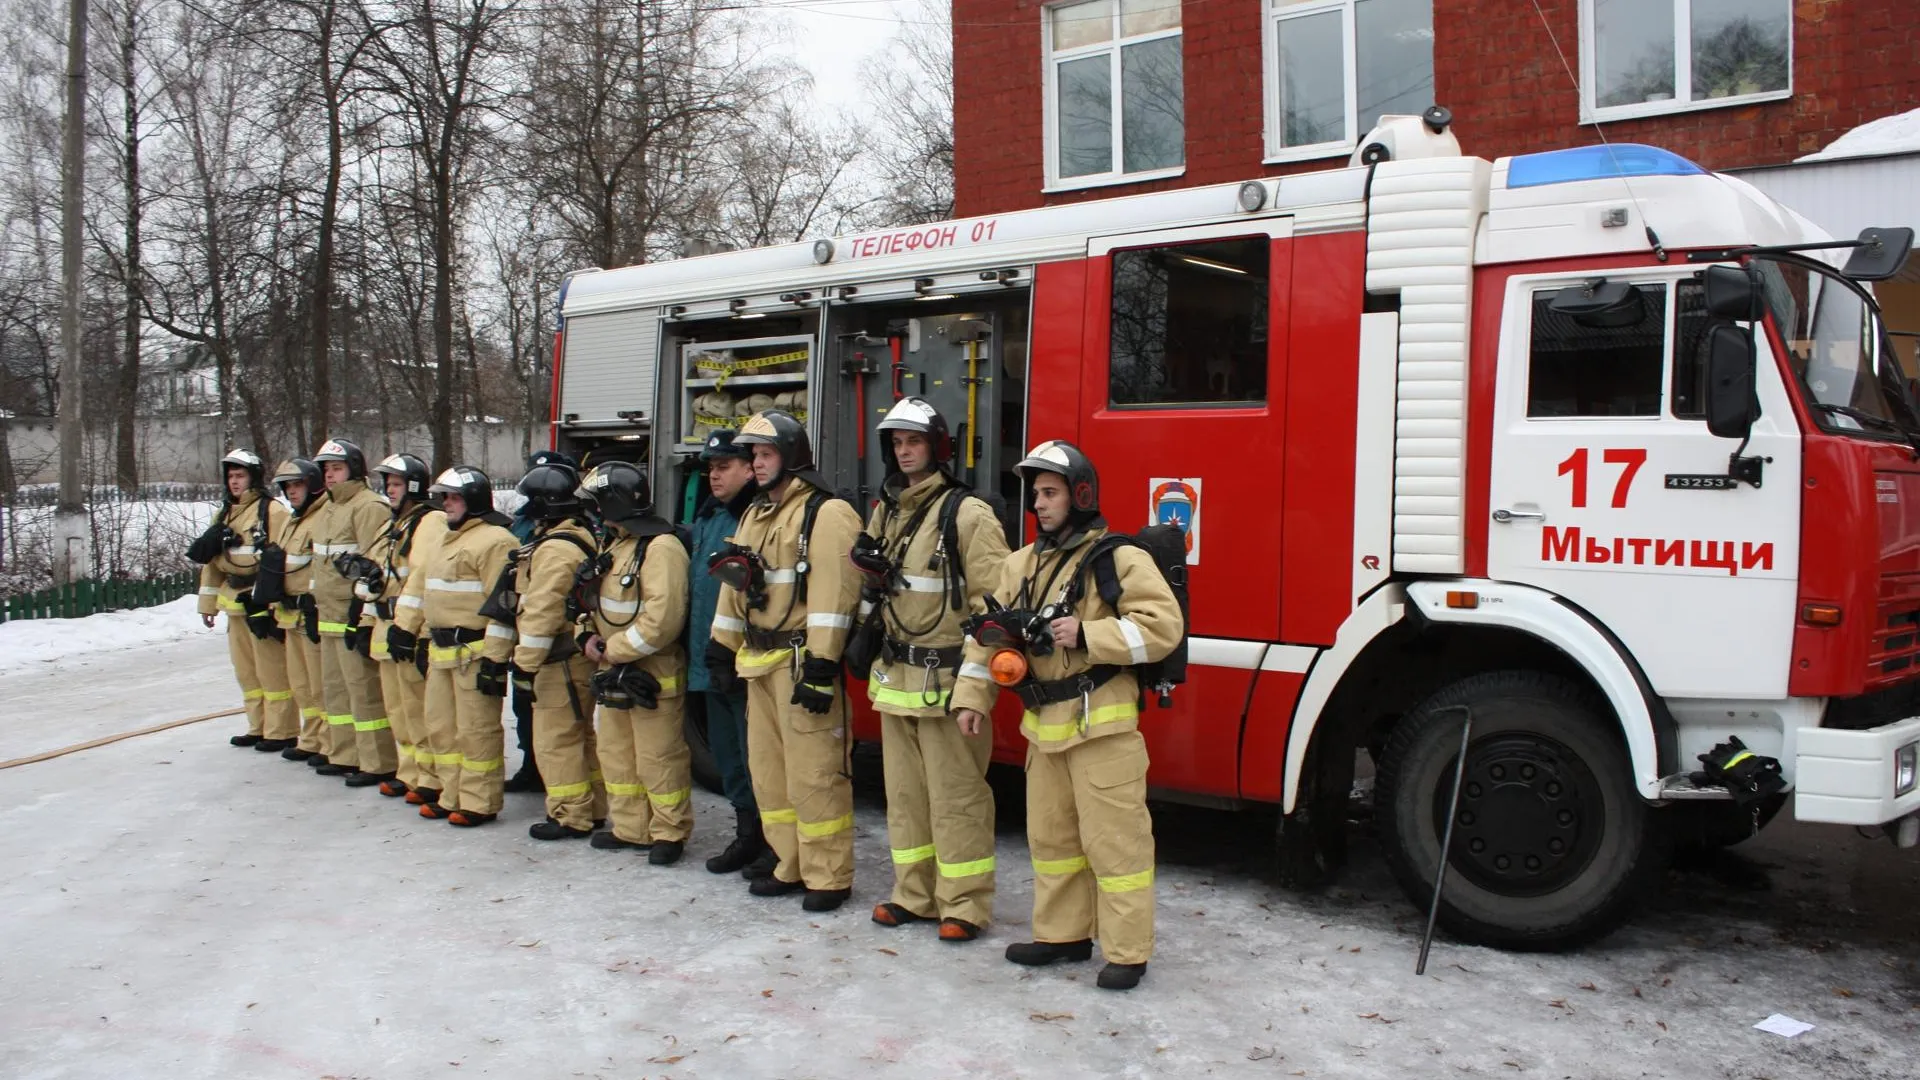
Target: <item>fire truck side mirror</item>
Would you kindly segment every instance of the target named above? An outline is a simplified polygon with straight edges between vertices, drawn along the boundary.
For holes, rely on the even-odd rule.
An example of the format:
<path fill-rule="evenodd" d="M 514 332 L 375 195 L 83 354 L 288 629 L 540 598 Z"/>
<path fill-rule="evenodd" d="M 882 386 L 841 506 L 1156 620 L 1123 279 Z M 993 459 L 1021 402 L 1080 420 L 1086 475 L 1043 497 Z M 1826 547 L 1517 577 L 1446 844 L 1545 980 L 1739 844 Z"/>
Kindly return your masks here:
<path fill-rule="evenodd" d="M 1706 268 L 1702 275 L 1707 311 L 1715 318 L 1741 322 L 1756 322 L 1762 317 L 1763 288 L 1756 271 L 1747 267 L 1717 265 Z"/>
<path fill-rule="evenodd" d="M 1707 379 L 1705 406 L 1708 429 L 1716 437 L 1746 440 L 1759 411 L 1755 386 L 1755 349 L 1750 331 L 1726 322 L 1717 322 L 1712 326 L 1707 345 Z"/>
<path fill-rule="evenodd" d="M 1891 228 L 1868 228 L 1860 232 L 1855 249 L 1842 270 L 1843 275 L 1855 281 L 1881 281 L 1892 277 L 1901 271 L 1913 246 L 1915 231 L 1908 227 Z"/>

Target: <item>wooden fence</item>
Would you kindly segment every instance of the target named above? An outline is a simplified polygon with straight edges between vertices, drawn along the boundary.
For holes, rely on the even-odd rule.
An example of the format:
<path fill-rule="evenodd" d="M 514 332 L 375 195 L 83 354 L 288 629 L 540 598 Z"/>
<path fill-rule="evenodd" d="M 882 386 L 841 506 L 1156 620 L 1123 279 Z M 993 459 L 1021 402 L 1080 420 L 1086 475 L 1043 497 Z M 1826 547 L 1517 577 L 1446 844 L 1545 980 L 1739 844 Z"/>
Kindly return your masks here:
<path fill-rule="evenodd" d="M 55 618 L 77 618 L 101 612 L 155 606 L 195 592 L 198 584 L 198 572 L 187 571 L 145 580 L 88 580 L 0 599 L 0 623 L 24 619 Z"/>

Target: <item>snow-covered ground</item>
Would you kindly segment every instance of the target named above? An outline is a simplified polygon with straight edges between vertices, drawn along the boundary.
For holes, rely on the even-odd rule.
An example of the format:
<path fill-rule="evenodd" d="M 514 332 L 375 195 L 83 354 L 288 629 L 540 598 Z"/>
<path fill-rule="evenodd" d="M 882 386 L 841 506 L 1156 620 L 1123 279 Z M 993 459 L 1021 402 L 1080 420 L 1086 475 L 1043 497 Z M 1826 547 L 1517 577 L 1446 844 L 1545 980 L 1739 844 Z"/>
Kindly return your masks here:
<path fill-rule="evenodd" d="M 1026 937 L 1032 883 L 1016 807 L 1002 813 L 999 921 L 982 942 L 946 946 L 926 926 L 883 930 L 866 918 L 889 880 L 882 810 L 870 775 L 862 773 L 854 901 L 837 913 L 807 916 L 794 898 L 758 899 L 699 864 L 724 845 L 731 814 L 703 791 L 688 859 L 664 869 L 633 855 L 526 839 L 540 800 L 512 795 L 501 824 L 467 832 L 421 819 L 401 803 L 314 776 L 306 767 L 225 745 L 239 719 L 193 725 L 0 772 L 0 1067 L 6 1077 L 622 1077 L 1438 1076 L 1907 1078 L 1920 1051 L 1920 990 L 1910 892 L 1885 896 L 1888 861 L 1917 858 L 1843 833 L 1819 832 L 1820 849 L 1762 847 L 1774 890 L 1742 893 L 1699 874 L 1677 875 L 1652 915 L 1584 952 L 1563 956 L 1510 955 L 1438 941 L 1426 978 L 1411 974 L 1421 921 L 1362 841 L 1341 887 L 1305 898 L 1273 887 L 1258 874 L 1269 826 L 1255 816 L 1159 807 L 1159 949 L 1142 988 L 1125 995 L 1094 989 L 1095 963 L 1029 971 L 1005 963 L 1000 949 Z M 36 648 L 41 659 L 0 668 L 0 760 L 238 703 L 221 642 L 183 609 L 0 628 L 0 655 Z M 1817 1025 L 1792 1041 L 1751 1029 L 1774 1011 Z M 56 639 L 84 643 L 65 657 L 44 655 Z"/>

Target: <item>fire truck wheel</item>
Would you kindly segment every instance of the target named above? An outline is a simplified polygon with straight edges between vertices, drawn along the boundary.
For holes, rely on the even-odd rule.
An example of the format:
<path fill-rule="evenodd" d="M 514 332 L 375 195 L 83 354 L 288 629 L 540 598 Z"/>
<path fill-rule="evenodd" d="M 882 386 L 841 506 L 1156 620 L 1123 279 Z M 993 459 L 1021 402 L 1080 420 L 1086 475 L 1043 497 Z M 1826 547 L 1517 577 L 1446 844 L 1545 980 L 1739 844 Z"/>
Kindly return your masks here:
<path fill-rule="evenodd" d="M 723 784 L 708 737 L 703 694 L 692 694 L 687 697 L 686 707 L 683 712 L 683 730 L 690 753 L 690 766 L 693 780 L 707 791 L 716 794 L 724 794 Z"/>
<path fill-rule="evenodd" d="M 1438 923 L 1450 934 L 1467 942 L 1509 949 L 1555 951 L 1598 938 L 1625 920 L 1667 865 L 1654 812 L 1636 793 L 1629 759 L 1610 709 L 1590 691 L 1560 676 L 1511 670 L 1473 676 L 1442 689 L 1395 725 L 1383 750 L 1376 778 L 1376 814 L 1383 847 L 1402 890 L 1423 910 L 1428 906 L 1442 841 L 1465 705 L 1472 713 L 1472 732 Z"/>

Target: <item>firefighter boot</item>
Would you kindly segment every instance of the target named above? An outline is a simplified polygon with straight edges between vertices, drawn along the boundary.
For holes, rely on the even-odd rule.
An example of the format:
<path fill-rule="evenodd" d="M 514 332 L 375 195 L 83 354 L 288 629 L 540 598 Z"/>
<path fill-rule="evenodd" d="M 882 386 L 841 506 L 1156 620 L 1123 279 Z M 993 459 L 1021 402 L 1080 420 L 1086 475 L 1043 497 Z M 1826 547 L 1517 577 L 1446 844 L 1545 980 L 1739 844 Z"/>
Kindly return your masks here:
<path fill-rule="evenodd" d="M 282 758 L 290 761 L 303 762 L 308 761 L 316 755 L 315 751 L 301 749 L 295 746 L 281 752 Z"/>
<path fill-rule="evenodd" d="M 420 787 L 415 787 L 404 794 L 404 803 L 417 806 L 437 804 L 441 794 L 438 790 Z"/>
<path fill-rule="evenodd" d="M 250 734 L 242 734 L 230 737 L 229 745 L 239 748 L 251 747 L 262 741 L 261 736 Z"/>
<path fill-rule="evenodd" d="M 497 819 L 498 814 L 464 810 L 454 810 L 447 813 L 448 824 L 460 827 L 476 827 L 491 823 Z"/>
<path fill-rule="evenodd" d="M 779 860 L 778 854 L 770 846 L 763 848 L 757 856 L 741 870 L 742 877 L 751 882 L 771 878 Z"/>
<path fill-rule="evenodd" d="M 823 890 L 808 889 L 802 903 L 803 909 L 809 912 L 826 912 L 839 908 L 851 895 L 851 888 Z"/>
<path fill-rule="evenodd" d="M 1147 967 L 1147 963 L 1125 964 L 1109 962 L 1103 967 L 1097 978 L 1098 988 L 1110 990 L 1128 990 L 1137 986 Z"/>
<path fill-rule="evenodd" d="M 283 753 L 289 749 L 294 748 L 296 740 L 292 739 L 273 739 L 261 738 L 253 747 L 257 752 L 268 753 Z"/>
<path fill-rule="evenodd" d="M 546 841 L 574 839 L 587 839 L 593 836 L 592 829 L 576 829 L 566 826 L 550 817 L 529 827 L 529 835 L 532 839 Z"/>
<path fill-rule="evenodd" d="M 360 770 L 356 770 L 347 774 L 344 779 L 345 786 L 355 788 L 380 786 L 395 781 L 395 773 L 372 773 Z"/>
<path fill-rule="evenodd" d="M 673 864 L 682 857 L 685 847 L 684 841 L 672 840 L 655 840 L 651 846 L 648 857 L 649 864 L 664 866 Z"/>
<path fill-rule="evenodd" d="M 623 839 L 614 834 L 611 830 L 594 832 L 590 841 L 592 847 L 603 850 L 631 850 L 639 852 L 649 851 L 652 845 Z"/>
<path fill-rule="evenodd" d="M 929 917 L 920 915 L 901 905 L 891 902 L 882 902 L 873 909 L 871 919 L 874 923 L 891 928 L 895 928 L 911 923 L 925 920 Z"/>
<path fill-rule="evenodd" d="M 709 859 L 705 865 L 710 873 L 721 874 L 742 870 L 768 850 L 763 836 L 757 811 L 736 809 L 736 836 L 722 853 Z"/>
<path fill-rule="evenodd" d="M 1092 953 L 1092 939 L 1082 939 L 1076 941 L 1060 943 L 1036 942 L 1013 943 L 1008 946 L 1005 955 L 1009 961 L 1026 966 L 1045 966 L 1058 961 L 1079 962 L 1090 960 Z"/>
<path fill-rule="evenodd" d="M 753 895 L 761 897 L 778 897 L 807 889 L 803 881 L 784 881 L 770 872 L 766 877 L 753 879 L 748 891 Z"/>
<path fill-rule="evenodd" d="M 959 943 L 975 940 L 982 931 L 981 927 L 966 920 L 953 917 L 946 917 L 941 920 L 938 932 L 940 940 L 952 943 Z"/>

